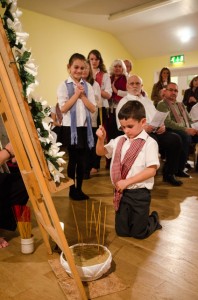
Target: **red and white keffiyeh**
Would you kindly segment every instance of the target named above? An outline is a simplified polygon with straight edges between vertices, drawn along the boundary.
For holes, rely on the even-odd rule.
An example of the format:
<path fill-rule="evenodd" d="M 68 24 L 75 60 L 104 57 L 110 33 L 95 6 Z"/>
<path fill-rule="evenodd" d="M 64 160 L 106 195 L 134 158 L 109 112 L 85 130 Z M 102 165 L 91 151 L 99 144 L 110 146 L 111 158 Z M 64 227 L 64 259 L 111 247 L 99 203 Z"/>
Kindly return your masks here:
<path fill-rule="evenodd" d="M 115 153 L 114 159 L 112 164 L 111 175 L 114 186 L 116 186 L 116 184 L 119 180 L 124 179 L 125 179 L 130 169 L 144 145 L 145 144 L 145 140 L 141 138 L 138 138 L 133 140 L 122 161 L 121 163 L 121 153 L 122 147 L 125 141 L 126 141 L 126 137 L 124 135 L 119 141 L 116 148 Z M 113 204 L 116 211 L 119 209 L 120 199 L 121 201 L 122 194 L 115 189 L 114 194 Z"/>

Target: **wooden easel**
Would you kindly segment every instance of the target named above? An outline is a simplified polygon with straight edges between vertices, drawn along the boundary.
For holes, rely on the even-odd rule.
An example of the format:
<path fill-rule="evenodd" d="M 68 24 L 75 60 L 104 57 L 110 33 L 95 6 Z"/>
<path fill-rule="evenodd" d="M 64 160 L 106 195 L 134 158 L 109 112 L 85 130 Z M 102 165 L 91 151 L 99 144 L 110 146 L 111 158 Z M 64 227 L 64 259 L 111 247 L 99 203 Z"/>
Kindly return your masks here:
<path fill-rule="evenodd" d="M 65 182 L 57 186 L 51 177 L 48 168 L 40 143 L 28 104 L 23 96 L 22 85 L 11 49 L 3 27 L 2 21 L 0 19 L 0 112 L 10 141 L 11 141 L 19 168 L 21 173 L 31 202 L 33 207 L 36 218 L 49 254 L 53 254 L 51 248 L 49 241 L 49 235 L 54 240 L 66 256 L 68 262 L 79 292 L 79 298 L 83 299 L 87 299 L 87 297 L 81 281 L 65 236 L 60 224 L 58 216 L 51 197 L 51 193 L 55 193 L 60 190 L 68 187 L 74 183 L 70 178 Z"/>

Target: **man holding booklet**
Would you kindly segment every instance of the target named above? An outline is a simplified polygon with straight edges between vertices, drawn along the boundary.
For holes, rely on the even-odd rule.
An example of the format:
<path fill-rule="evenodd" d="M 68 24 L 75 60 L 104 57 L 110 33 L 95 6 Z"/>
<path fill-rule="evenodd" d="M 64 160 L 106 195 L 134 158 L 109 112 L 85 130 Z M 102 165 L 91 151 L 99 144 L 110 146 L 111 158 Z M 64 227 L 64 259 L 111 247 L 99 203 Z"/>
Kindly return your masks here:
<path fill-rule="evenodd" d="M 182 102 L 177 101 L 178 87 L 176 83 L 170 82 L 167 86 L 164 92 L 163 100 L 158 103 L 157 109 L 162 112 L 169 113 L 165 121 L 165 124 L 168 130 L 177 134 L 181 137 L 182 141 L 182 147 L 185 153 L 186 162 L 188 160 L 190 145 L 192 143 L 198 143 L 198 132 L 197 121 L 198 117 L 196 109 L 196 105 L 192 107 L 191 117 L 186 108 Z"/>
<path fill-rule="evenodd" d="M 185 156 L 182 147 L 182 141 L 179 135 L 175 133 L 166 131 L 166 127 L 164 125 L 164 121 L 167 116 L 167 113 L 162 113 L 158 112 L 153 104 L 152 100 L 146 97 L 142 96 L 141 92 L 143 85 L 142 79 L 138 75 L 133 75 L 128 78 L 127 83 L 127 95 L 121 99 L 117 107 L 116 112 L 116 117 L 118 129 L 120 129 L 120 125 L 118 117 L 118 113 L 121 108 L 127 101 L 136 100 L 140 101 L 144 106 L 146 112 L 146 116 L 147 122 L 144 128 L 147 133 L 156 140 L 159 146 L 159 152 L 165 156 L 165 162 L 163 168 L 163 180 L 169 183 L 174 186 L 182 186 L 182 181 L 177 179 L 176 176 L 181 177 L 189 177 L 189 175 L 183 171 L 185 166 Z"/>

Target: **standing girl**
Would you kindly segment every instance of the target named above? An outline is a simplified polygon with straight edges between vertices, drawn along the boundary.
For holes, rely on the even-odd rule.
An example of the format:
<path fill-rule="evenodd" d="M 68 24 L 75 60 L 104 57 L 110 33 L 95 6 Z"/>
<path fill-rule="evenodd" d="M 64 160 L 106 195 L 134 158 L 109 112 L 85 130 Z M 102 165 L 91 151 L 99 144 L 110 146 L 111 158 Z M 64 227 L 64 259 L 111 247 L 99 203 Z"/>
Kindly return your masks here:
<path fill-rule="evenodd" d="M 85 80 L 90 83 L 94 91 L 95 99 L 97 107 L 95 112 L 91 114 L 92 129 L 94 138 L 94 147 L 90 150 L 88 151 L 87 156 L 87 164 L 85 176 L 84 179 L 89 179 L 90 175 L 97 173 L 100 167 L 100 158 L 101 157 L 96 154 L 96 144 L 97 140 L 96 131 L 98 127 L 97 121 L 98 115 L 98 109 L 102 107 L 101 94 L 101 90 L 99 85 L 97 81 L 95 80 L 94 80 L 92 71 L 91 66 L 89 61 L 88 60 L 85 64 L 85 68 L 82 77 Z"/>
<path fill-rule="evenodd" d="M 109 105 L 109 101 L 108 101 L 111 97 L 112 93 L 111 82 L 109 74 L 108 74 L 101 55 L 99 51 L 97 50 L 91 50 L 88 55 L 88 59 L 90 62 L 92 69 L 94 79 L 98 82 L 101 88 L 101 96 L 103 105 L 103 112 L 102 117 L 103 125 L 105 128 L 106 120 L 108 117 Z"/>
<path fill-rule="evenodd" d="M 84 174 L 87 148 L 91 149 L 94 145 L 94 140 L 92 130 L 90 113 L 95 112 L 96 106 L 94 94 L 93 90 L 90 84 L 86 82 L 81 78 L 85 67 L 85 58 L 82 54 L 76 53 L 69 58 L 68 68 L 69 76 L 67 80 L 59 85 L 57 92 L 57 96 L 61 111 L 63 115 L 63 137 L 67 146 L 68 154 L 69 158 L 67 172 L 69 177 L 74 180 L 74 184 L 70 188 L 69 196 L 74 200 L 84 200 L 89 198 L 82 190 L 82 186 Z"/>
<path fill-rule="evenodd" d="M 112 94 L 111 82 L 109 74 L 108 74 L 102 58 L 101 53 L 97 50 L 95 49 L 90 51 L 88 55 L 88 59 L 90 62 L 92 69 L 94 79 L 98 82 L 101 88 L 102 108 L 102 120 L 99 120 L 99 117 L 98 120 L 98 125 L 102 123 L 102 124 L 106 130 L 109 116 L 109 99 L 111 98 Z M 106 165 L 107 169 L 108 168 L 110 166 Z"/>
<path fill-rule="evenodd" d="M 171 80 L 171 74 L 170 70 L 166 67 L 163 67 L 160 72 L 159 76 L 159 80 L 153 86 L 151 96 L 151 98 L 153 101 L 156 108 L 159 101 L 160 102 L 162 100 L 163 96 L 163 92 L 164 90 L 170 82 Z"/>

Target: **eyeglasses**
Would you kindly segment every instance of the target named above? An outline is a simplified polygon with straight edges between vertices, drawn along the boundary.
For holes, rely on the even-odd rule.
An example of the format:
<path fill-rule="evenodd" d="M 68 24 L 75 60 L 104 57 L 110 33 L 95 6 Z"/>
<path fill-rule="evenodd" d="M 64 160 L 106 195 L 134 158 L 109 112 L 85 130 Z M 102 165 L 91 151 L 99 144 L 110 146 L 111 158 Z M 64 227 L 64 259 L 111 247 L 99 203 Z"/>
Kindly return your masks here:
<path fill-rule="evenodd" d="M 138 85 L 138 86 L 142 83 L 138 82 L 130 82 L 127 84 L 133 86 L 134 85 Z"/>
<path fill-rule="evenodd" d="M 170 89 L 165 89 L 171 92 L 179 93 L 178 92 L 178 90 L 176 89 L 168 88 Z"/>

